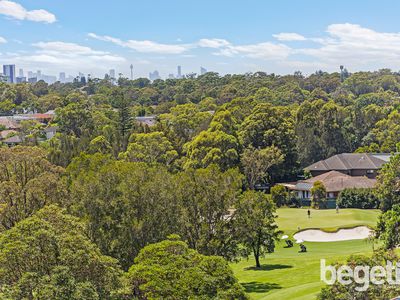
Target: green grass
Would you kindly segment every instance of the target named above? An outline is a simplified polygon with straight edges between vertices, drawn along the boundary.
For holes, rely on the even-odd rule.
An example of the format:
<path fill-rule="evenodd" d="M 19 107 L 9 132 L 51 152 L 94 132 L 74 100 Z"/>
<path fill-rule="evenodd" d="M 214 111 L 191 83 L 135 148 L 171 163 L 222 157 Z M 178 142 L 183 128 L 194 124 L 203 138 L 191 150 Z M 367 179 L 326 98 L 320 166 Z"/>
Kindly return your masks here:
<path fill-rule="evenodd" d="M 324 258 L 330 263 L 345 261 L 350 254 L 371 254 L 373 245 L 361 240 L 321 243 L 305 243 L 308 253 L 298 253 L 299 248 L 296 244 L 293 248 L 284 248 L 283 241 L 277 245 L 275 253 L 269 254 L 261 260 L 262 269 L 254 269 L 254 259 L 244 260 L 231 265 L 236 275 L 252 299 L 274 300 L 285 299 L 307 300 L 314 299 L 324 284 L 320 280 L 320 259 Z M 296 209 L 284 208 L 278 210 L 278 224 L 285 233 L 291 235 L 298 231 L 299 226 L 301 230 L 308 228 L 319 228 L 330 231 L 362 225 L 374 227 L 379 213 L 375 210 L 342 209 L 338 215 L 335 210 L 312 210 L 311 214 L 312 218 L 308 220 L 307 209 Z"/>
<path fill-rule="evenodd" d="M 345 209 L 340 209 L 338 215 L 335 210 L 315 210 L 311 209 L 311 218 L 308 218 L 307 213 L 307 209 L 282 208 L 277 210 L 278 217 L 277 221 L 279 228 L 287 234 L 292 234 L 300 230 L 306 229 L 315 228 L 330 232 L 335 231 L 341 228 L 349 228 L 364 225 L 371 227 L 375 227 L 380 210 Z"/>

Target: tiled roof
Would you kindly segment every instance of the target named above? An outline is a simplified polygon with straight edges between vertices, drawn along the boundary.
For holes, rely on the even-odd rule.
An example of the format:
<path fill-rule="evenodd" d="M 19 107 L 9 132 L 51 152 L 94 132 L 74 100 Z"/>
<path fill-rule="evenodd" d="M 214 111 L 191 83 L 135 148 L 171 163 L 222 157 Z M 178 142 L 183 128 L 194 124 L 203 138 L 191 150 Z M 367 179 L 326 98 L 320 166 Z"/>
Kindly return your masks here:
<path fill-rule="evenodd" d="M 324 185 L 328 193 L 329 192 L 338 192 L 343 190 L 347 188 L 373 188 L 376 183 L 376 179 L 370 179 L 364 176 L 351 176 L 335 171 L 331 171 L 320 175 L 306 180 L 299 181 L 295 186 L 295 190 L 310 190 L 316 181 L 321 181 Z"/>
<path fill-rule="evenodd" d="M 4 139 L 7 138 L 8 135 L 13 134 L 18 132 L 14 130 L 2 130 L 4 131 L 0 131 L 0 139 Z"/>
<path fill-rule="evenodd" d="M 31 114 L 20 114 L 12 116 L 16 119 L 21 120 L 39 120 L 46 119 L 50 120 L 50 119 L 54 118 L 54 116 L 53 114 L 41 113 L 35 113 Z"/>
<path fill-rule="evenodd" d="M 55 116 L 54 115 L 43 113 L 38 113 L 34 114 L 31 116 L 37 119 L 51 119 Z"/>
<path fill-rule="evenodd" d="M 7 116 L 4 116 L 0 117 L 0 125 L 4 126 L 7 129 L 16 129 L 20 128 L 19 124 L 17 124 L 13 118 L 14 117 Z"/>
<path fill-rule="evenodd" d="M 310 191 L 313 186 L 313 184 L 305 182 L 299 182 L 295 185 L 295 189 L 298 190 L 303 190 Z"/>
<path fill-rule="evenodd" d="M 376 170 L 381 168 L 383 164 L 387 162 L 390 157 L 390 154 L 382 154 L 360 153 L 343 153 L 341 154 L 335 155 L 327 159 L 319 161 L 305 168 L 306 170 L 315 171 L 343 170 L 366 169 Z"/>
<path fill-rule="evenodd" d="M 13 136 L 2 141 L 3 143 L 10 144 L 18 144 L 22 142 L 21 138 L 19 137 L 21 136 L 16 135 L 14 136 Z"/>

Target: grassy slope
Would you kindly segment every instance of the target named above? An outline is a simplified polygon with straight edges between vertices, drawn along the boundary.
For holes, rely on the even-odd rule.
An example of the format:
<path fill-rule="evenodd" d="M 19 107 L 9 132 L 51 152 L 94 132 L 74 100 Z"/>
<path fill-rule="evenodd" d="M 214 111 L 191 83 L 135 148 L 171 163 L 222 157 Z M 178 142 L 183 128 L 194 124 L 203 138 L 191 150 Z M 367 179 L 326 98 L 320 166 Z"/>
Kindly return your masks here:
<path fill-rule="evenodd" d="M 367 254 L 371 252 L 373 246 L 365 241 L 356 240 L 350 241 L 327 243 L 306 243 L 308 253 L 298 253 L 298 245 L 288 249 L 283 248 L 284 244 L 280 243 L 277 247 L 275 252 L 266 256 L 262 261 L 263 267 L 259 270 L 254 270 L 254 260 L 244 260 L 232 266 L 236 275 L 249 293 L 252 299 L 291 299 L 304 300 L 315 299 L 323 284 L 320 280 L 320 258 L 326 258 L 328 263 L 343 261 L 351 254 Z M 370 210 L 342 209 L 338 215 L 334 210 L 311 211 L 312 218 L 308 219 L 306 209 L 278 209 L 278 223 L 281 230 L 290 235 L 296 232 L 298 227 L 302 229 L 309 228 L 320 228 L 332 231 L 340 228 L 351 227 L 359 225 L 368 225 L 374 227 L 379 211 Z"/>

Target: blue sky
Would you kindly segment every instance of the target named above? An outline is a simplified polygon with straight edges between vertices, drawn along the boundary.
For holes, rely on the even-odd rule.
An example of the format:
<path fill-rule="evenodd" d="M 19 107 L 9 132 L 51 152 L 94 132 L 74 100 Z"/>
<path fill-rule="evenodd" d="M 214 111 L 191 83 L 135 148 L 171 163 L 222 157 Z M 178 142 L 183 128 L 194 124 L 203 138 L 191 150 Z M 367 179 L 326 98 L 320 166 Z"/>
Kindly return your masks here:
<path fill-rule="evenodd" d="M 261 71 L 285 74 L 299 70 L 307 74 L 319 69 L 330 71 L 337 70 L 341 63 L 351 71 L 372 70 L 386 67 L 396 70 L 400 70 L 400 25 L 398 21 L 400 1 L 338 0 L 323 1 L 307 0 L 246 1 L 232 0 L 197 1 L 169 0 L 138 1 L 134 0 L 93 1 L 21 0 L 10 1 L 0 0 L 0 64 L 13 63 L 27 71 L 40 69 L 47 74 L 58 74 L 61 70 L 73 75 L 79 71 L 101 76 L 111 68 L 128 76 L 129 64 L 133 63 L 135 77 L 148 75 L 149 71 L 158 70 L 163 77 L 176 72 L 176 66 L 181 64 L 183 72 L 199 72 L 200 66 L 223 74 Z"/>

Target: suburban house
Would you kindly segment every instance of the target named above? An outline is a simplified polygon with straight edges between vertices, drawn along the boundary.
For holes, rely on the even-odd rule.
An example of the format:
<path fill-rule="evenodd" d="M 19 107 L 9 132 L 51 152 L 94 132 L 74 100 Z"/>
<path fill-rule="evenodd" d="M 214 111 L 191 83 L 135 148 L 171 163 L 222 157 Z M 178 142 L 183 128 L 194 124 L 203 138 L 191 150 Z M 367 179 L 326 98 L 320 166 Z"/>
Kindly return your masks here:
<path fill-rule="evenodd" d="M 345 189 L 352 188 L 374 188 L 376 183 L 376 179 L 371 179 L 365 176 L 352 176 L 342 173 L 338 171 L 330 171 L 308 179 L 298 181 L 292 184 L 288 183 L 283 184 L 287 189 L 296 193 L 296 198 L 303 200 L 307 200 L 311 199 L 311 190 L 313 186 L 316 181 L 321 181 L 324 185 L 326 189 L 327 193 L 327 199 L 336 199 L 341 191 Z"/>
<path fill-rule="evenodd" d="M 391 155 L 384 153 L 344 153 L 335 155 L 324 160 L 319 161 L 305 168 L 305 170 L 309 170 L 313 177 L 332 171 L 337 171 L 350 176 L 365 176 L 369 178 L 376 178 L 378 172 L 385 163 L 389 161 Z"/>
<path fill-rule="evenodd" d="M 0 131 L 0 140 L 3 140 L 11 136 L 19 134 L 18 133 L 18 132 L 14 130 L 2 130 L 4 131 Z"/>
<path fill-rule="evenodd" d="M 54 119 L 55 115 L 54 111 L 49 111 L 45 113 L 39 113 L 17 114 L 10 116 L 0 116 L 0 143 L 10 146 L 14 146 L 22 143 L 25 137 L 20 133 L 21 129 L 21 122 L 31 120 L 35 121 L 45 126 L 46 126 L 43 131 L 43 135 L 48 139 L 52 138 L 56 133 L 59 127 L 51 125 L 51 121 Z M 43 138 L 40 139 L 43 140 Z"/>
<path fill-rule="evenodd" d="M 54 118 L 54 114 L 48 113 L 35 113 L 31 114 L 20 114 L 12 116 L 13 119 L 18 123 L 22 121 L 33 120 L 43 124 L 47 124 Z"/>
<path fill-rule="evenodd" d="M 352 188 L 374 188 L 376 183 L 376 177 L 382 166 L 390 160 L 391 154 L 381 153 L 342 153 L 317 162 L 305 168 L 313 177 L 289 183 L 283 183 L 282 185 L 295 194 L 296 198 L 300 200 L 303 205 L 309 205 L 312 196 L 311 189 L 316 181 L 322 182 L 325 187 L 327 192 L 326 196 L 329 207 L 335 207 L 336 199 L 342 190 Z"/>
<path fill-rule="evenodd" d="M 20 136 L 19 135 L 15 135 L 10 137 L 9 137 L 1 141 L 3 143 L 9 146 L 9 147 L 18 145 L 22 143 L 22 140 Z"/>
<path fill-rule="evenodd" d="M 0 128 L 2 127 L 6 130 L 16 130 L 20 129 L 20 126 L 15 119 L 11 116 L 0 116 Z"/>

